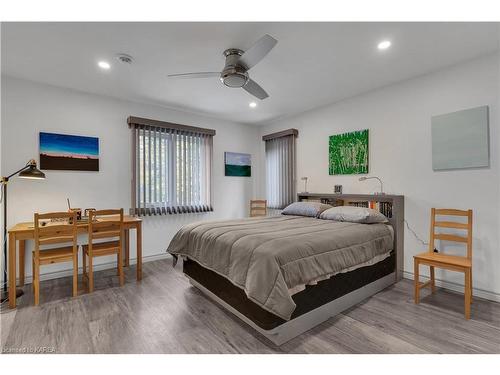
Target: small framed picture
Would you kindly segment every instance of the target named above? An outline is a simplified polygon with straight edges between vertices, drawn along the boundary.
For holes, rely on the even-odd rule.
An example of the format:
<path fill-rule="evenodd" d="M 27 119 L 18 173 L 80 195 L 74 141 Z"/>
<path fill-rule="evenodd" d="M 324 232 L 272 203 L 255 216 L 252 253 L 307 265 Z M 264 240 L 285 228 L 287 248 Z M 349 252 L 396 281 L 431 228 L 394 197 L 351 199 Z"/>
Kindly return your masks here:
<path fill-rule="evenodd" d="M 250 154 L 231 152 L 225 152 L 224 155 L 225 172 L 225 176 L 251 177 L 251 156 Z"/>

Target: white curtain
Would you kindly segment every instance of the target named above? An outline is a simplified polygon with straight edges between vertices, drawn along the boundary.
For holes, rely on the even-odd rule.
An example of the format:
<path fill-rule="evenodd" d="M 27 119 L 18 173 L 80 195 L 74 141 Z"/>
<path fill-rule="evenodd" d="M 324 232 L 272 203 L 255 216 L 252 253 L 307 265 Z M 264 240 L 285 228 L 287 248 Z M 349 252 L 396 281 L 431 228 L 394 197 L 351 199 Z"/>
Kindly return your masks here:
<path fill-rule="evenodd" d="M 134 134 L 135 158 L 134 162 L 133 201 L 135 213 L 139 215 L 151 215 L 211 211 L 211 177 L 213 136 L 202 133 L 196 133 L 175 129 L 138 125 L 133 128 Z"/>
<path fill-rule="evenodd" d="M 271 139 L 265 141 L 266 167 L 266 191 L 268 207 L 272 209 L 279 209 L 283 208 L 295 200 L 295 135 L 290 135 Z"/>

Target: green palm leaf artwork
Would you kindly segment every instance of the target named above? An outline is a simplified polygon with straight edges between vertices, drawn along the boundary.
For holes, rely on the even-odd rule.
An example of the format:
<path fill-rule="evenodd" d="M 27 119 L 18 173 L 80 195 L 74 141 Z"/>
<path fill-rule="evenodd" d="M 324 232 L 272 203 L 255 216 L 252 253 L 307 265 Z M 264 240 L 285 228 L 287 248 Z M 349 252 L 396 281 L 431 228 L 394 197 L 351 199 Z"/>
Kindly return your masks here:
<path fill-rule="evenodd" d="M 329 175 L 365 174 L 368 173 L 368 129 L 340 134 L 329 136 Z"/>

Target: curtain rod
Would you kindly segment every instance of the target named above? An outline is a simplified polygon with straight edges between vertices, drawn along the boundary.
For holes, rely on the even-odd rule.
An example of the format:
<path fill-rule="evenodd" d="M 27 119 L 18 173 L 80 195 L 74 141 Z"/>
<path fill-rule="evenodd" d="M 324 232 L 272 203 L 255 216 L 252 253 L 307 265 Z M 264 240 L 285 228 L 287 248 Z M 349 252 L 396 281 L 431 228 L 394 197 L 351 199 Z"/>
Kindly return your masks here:
<path fill-rule="evenodd" d="M 273 134 L 264 135 L 262 138 L 263 141 L 271 140 L 273 139 L 287 136 L 292 135 L 296 137 L 298 137 L 298 130 L 293 128 L 285 130 L 279 132 L 271 133 Z"/>
<path fill-rule="evenodd" d="M 189 132 L 206 134 L 213 136 L 217 133 L 214 129 L 203 128 L 173 123 L 156 120 L 138 117 L 132 116 L 127 117 L 127 122 L 130 128 L 131 127 L 138 125 L 157 127 L 164 128 L 180 130 Z"/>

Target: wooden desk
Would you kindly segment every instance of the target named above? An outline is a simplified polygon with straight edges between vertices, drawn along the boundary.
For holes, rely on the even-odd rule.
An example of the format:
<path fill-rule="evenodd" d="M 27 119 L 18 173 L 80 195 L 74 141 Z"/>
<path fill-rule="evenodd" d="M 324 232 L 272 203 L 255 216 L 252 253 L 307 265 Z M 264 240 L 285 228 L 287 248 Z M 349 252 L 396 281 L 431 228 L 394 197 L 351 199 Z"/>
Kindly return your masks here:
<path fill-rule="evenodd" d="M 16 246 L 19 241 L 19 276 L 20 286 L 24 286 L 25 264 L 25 250 L 26 240 L 34 240 L 34 226 L 33 222 L 25 222 L 14 225 L 8 232 L 8 236 L 9 246 L 8 251 L 9 273 L 9 296 L 16 296 Z M 129 233 L 130 229 L 136 229 L 137 265 L 137 280 L 142 280 L 142 219 L 135 217 L 126 215 L 124 218 L 125 235 L 124 236 L 125 266 L 129 266 Z M 88 223 L 82 223 L 77 224 L 78 229 L 78 233 L 88 233 Z M 16 308 L 16 298 L 9 298 L 9 308 Z"/>

